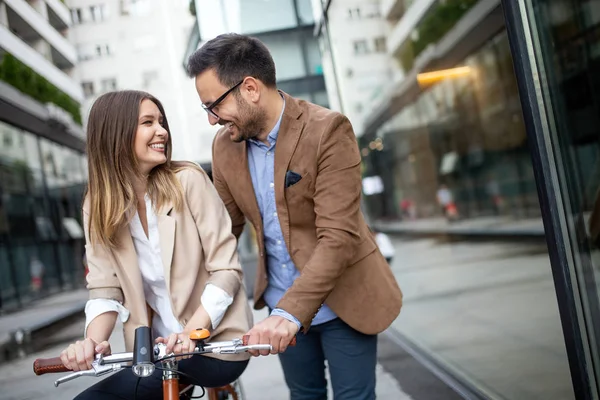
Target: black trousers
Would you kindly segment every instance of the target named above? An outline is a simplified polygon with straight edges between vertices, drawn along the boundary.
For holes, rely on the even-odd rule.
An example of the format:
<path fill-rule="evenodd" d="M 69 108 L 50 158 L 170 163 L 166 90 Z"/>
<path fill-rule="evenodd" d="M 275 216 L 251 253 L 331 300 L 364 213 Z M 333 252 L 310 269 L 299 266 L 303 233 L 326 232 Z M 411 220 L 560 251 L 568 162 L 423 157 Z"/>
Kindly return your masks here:
<path fill-rule="evenodd" d="M 139 379 L 137 391 L 137 397 L 135 397 L 135 389 L 139 378 L 128 368 L 110 376 L 97 383 L 78 395 L 75 400 L 95 400 L 99 399 L 108 400 L 162 400 L 162 370 L 156 369 L 152 376 Z M 179 361 L 178 370 L 194 378 L 193 381 L 180 373 L 179 378 L 182 383 L 199 385 L 205 387 L 219 387 L 230 383 L 239 378 L 246 368 L 250 361 L 225 361 L 200 355 L 196 355 L 188 359 Z"/>

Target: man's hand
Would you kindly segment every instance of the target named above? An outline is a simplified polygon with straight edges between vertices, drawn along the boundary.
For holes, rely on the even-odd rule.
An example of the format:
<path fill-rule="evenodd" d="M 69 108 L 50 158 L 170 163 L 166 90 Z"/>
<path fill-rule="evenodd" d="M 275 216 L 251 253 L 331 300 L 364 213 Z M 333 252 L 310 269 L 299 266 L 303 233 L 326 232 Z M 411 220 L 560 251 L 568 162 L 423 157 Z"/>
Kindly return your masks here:
<path fill-rule="evenodd" d="M 265 344 L 270 344 L 272 347 L 271 354 L 276 354 L 284 352 L 298 331 L 299 330 L 297 324 L 280 316 L 270 316 L 254 326 L 247 334 L 249 336 L 248 345 Z M 269 354 L 268 350 L 254 350 L 248 352 L 254 356 L 262 355 L 265 356 Z"/>

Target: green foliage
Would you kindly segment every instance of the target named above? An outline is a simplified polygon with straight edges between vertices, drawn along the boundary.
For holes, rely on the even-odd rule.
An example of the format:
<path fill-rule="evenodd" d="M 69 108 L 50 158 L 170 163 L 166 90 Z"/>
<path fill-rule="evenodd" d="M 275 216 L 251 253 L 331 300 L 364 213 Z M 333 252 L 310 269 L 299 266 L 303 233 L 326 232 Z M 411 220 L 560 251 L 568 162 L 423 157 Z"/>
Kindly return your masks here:
<path fill-rule="evenodd" d="M 189 0 L 189 11 L 191 14 L 191 15 L 195 17 L 196 15 L 196 8 L 195 1 L 193 0 Z"/>
<path fill-rule="evenodd" d="M 479 0 L 440 0 L 435 8 L 428 13 L 418 25 L 417 29 L 419 37 L 415 40 L 409 38 L 408 45 L 403 47 L 398 53 L 398 59 L 407 73 L 412 67 L 414 60 L 417 56 L 431 44 L 439 41 L 446 33 L 452 29 L 455 25 Z"/>
<path fill-rule="evenodd" d="M 74 121 L 81 125 L 82 121 L 79 103 L 63 92 L 29 67 L 21 62 L 9 53 L 5 53 L 0 63 L 0 79 L 26 94 L 43 103 L 53 103 L 66 111 L 73 117 Z"/>

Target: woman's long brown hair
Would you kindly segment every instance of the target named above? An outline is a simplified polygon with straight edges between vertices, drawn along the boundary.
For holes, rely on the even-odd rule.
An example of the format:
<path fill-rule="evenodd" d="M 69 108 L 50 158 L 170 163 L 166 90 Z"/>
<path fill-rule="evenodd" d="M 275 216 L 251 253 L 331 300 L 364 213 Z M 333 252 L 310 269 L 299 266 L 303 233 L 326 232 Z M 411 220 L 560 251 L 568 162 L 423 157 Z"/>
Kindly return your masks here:
<path fill-rule="evenodd" d="M 139 91 L 128 90 L 106 93 L 98 98 L 91 108 L 87 126 L 87 149 L 89 176 L 86 196 L 89 200 L 90 207 L 89 218 L 89 238 L 92 245 L 98 244 L 112 248 L 118 247 L 116 233 L 127 224 L 136 211 L 137 203 L 133 182 L 137 179 L 142 178 L 134 151 L 134 141 L 138 125 L 139 109 L 143 100 L 148 99 L 155 103 L 163 117 L 163 126 L 169 133 L 165 149 L 166 162 L 154 168 L 148 176 L 148 193 L 156 210 L 166 203 L 172 203 L 176 210 L 181 208 L 183 200 L 183 191 L 175 173 L 188 165 L 171 161 L 172 143 L 168 122 L 162 104 L 150 94 Z"/>

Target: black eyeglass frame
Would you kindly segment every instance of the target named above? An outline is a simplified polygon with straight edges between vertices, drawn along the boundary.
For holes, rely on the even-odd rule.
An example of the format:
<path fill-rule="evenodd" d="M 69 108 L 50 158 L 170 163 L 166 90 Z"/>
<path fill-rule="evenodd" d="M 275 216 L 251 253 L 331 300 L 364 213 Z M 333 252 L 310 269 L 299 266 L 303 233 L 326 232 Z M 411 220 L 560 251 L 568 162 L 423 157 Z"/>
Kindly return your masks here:
<path fill-rule="evenodd" d="M 202 108 L 210 115 L 217 119 L 221 118 L 212 110 L 221 103 L 229 94 L 243 83 L 245 79 L 243 79 L 224 93 L 211 104 L 208 106 L 202 104 Z"/>

